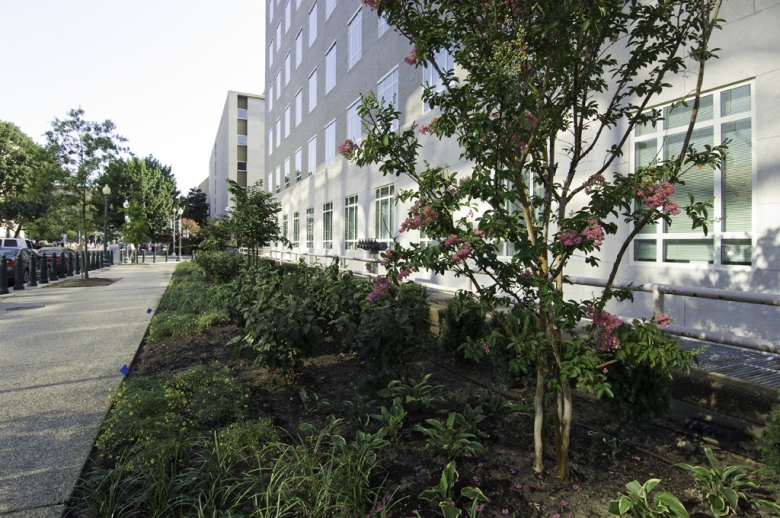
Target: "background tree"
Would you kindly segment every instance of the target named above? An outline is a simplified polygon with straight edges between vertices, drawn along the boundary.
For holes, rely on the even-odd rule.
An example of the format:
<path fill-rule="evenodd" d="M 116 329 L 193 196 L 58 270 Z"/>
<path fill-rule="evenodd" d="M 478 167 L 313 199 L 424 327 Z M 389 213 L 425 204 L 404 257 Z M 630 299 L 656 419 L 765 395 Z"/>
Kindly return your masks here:
<path fill-rule="evenodd" d="M 164 166 L 151 155 L 145 159 L 133 158 L 114 160 L 106 166 L 104 173 L 96 182 L 100 186 L 108 184 L 112 191 L 109 197 L 109 228 L 114 229 L 124 228 L 126 214 L 134 218 L 131 227 L 143 227 L 132 231 L 133 237 L 145 236 L 145 241 L 130 241 L 136 243 L 155 241 L 168 232 L 168 222 L 171 218 L 175 199 L 178 194 L 170 166 Z M 94 203 L 102 208 L 103 198 L 101 192 L 99 200 L 95 198 Z M 124 201 L 129 201 L 132 208 L 123 209 Z"/>
<path fill-rule="evenodd" d="M 197 188 L 191 188 L 187 195 L 183 198 L 184 204 L 184 209 L 183 218 L 187 218 L 193 220 L 200 226 L 209 218 L 209 209 L 207 195 Z"/>
<path fill-rule="evenodd" d="M 234 205 L 228 211 L 231 229 L 239 246 L 247 247 L 252 251 L 251 257 L 256 258 L 258 248 L 269 246 L 271 242 L 278 241 L 282 238 L 278 224 L 278 214 L 281 210 L 281 205 L 272 194 L 263 189 L 261 180 L 257 181 L 254 185 L 243 188 L 234 181 L 228 179 L 228 190 L 232 197 Z"/>
<path fill-rule="evenodd" d="M 618 268 L 633 237 L 647 224 L 667 223 L 682 209 L 669 198 L 691 168 L 719 166 L 723 148 L 694 149 L 689 145 L 698 110 L 705 63 L 712 56 L 706 45 L 716 24 L 720 0 L 669 0 L 655 3 L 630 0 L 482 0 L 444 1 L 364 0 L 413 44 L 409 65 L 432 67 L 442 79 L 443 88 L 426 87 L 423 99 L 442 114 L 428 126 L 401 131 L 392 129 L 399 114 L 392 106 L 369 95 L 359 109 L 369 133 L 360 145 L 345 140 L 339 151 L 359 164 L 377 163 L 384 174 L 409 175 L 419 187 L 399 194 L 402 201 L 415 201 L 400 231 L 422 229 L 439 244 L 423 248 L 417 243 L 387 251 L 388 273 L 398 283 L 416 267 L 438 272 L 452 271 L 471 280 L 499 326 L 487 343 L 507 348 L 513 369 L 536 372 L 534 470 L 544 470 L 545 401 L 552 400 L 558 477 L 567 477 L 573 385 L 610 395 L 604 369 L 612 363 L 631 359 L 687 369 L 692 356 L 659 331 L 669 318 L 657 314 L 653 321 L 636 320 L 629 326 L 603 310 L 607 300 L 631 295 L 611 288 Z M 687 102 L 691 103 L 689 126 L 678 155 L 625 175 L 616 172 L 616 162 L 636 125 L 657 123 L 663 113 L 646 107 L 667 88 L 671 74 L 696 73 L 697 83 Z M 619 219 L 628 226 L 602 296 L 581 303 L 564 298 L 564 268 L 575 253 L 593 266 L 599 265 L 598 251 L 609 234 L 617 234 Z M 458 139 L 463 158 L 473 163 L 469 176 L 456 177 L 447 166 L 418 163 L 419 133 Z M 694 200 L 685 209 L 696 227 L 706 228 L 706 201 Z M 444 50 L 454 58 L 457 74 L 436 59 Z M 588 334 L 577 332 L 580 321 L 587 316 L 593 320 Z M 388 283 L 380 276 L 374 290 L 386 289 Z M 511 260 L 502 260 L 505 245 L 511 250 Z M 686 58 L 692 58 L 695 70 L 686 70 Z"/>
<path fill-rule="evenodd" d="M 203 227 L 201 234 L 203 238 L 198 247 L 199 250 L 214 251 L 222 251 L 230 245 L 233 240 L 230 220 L 227 216 L 221 215 L 216 218 L 209 219 Z"/>
<path fill-rule="evenodd" d="M 36 143 L 12 123 L 0 121 L 0 226 L 13 226 L 15 236 L 19 236 L 24 228 L 30 236 L 37 235 L 35 222 L 54 216 L 55 194 L 56 190 L 51 187 L 61 185 L 62 171 L 56 164 L 52 155 Z"/>
<path fill-rule="evenodd" d="M 78 226 L 81 232 L 83 250 L 87 251 L 87 235 L 95 226 L 93 196 L 100 196 L 95 180 L 99 171 L 109 162 L 126 150 L 120 145 L 127 140 L 115 132 L 115 124 L 111 121 L 96 122 L 84 120 L 84 110 L 79 108 L 70 110 L 66 120 L 55 119 L 52 123 L 52 129 L 46 133 L 47 144 L 62 169 L 67 173 L 63 184 L 64 204 L 76 206 L 78 210 Z M 88 271 L 85 267 L 83 271 L 84 278 L 88 278 Z"/>

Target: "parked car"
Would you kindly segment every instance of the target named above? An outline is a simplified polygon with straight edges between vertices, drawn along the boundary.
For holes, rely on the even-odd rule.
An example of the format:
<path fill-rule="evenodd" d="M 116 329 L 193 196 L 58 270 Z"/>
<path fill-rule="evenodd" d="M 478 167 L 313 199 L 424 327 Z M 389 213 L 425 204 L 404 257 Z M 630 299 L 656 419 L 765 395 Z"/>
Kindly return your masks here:
<path fill-rule="evenodd" d="M 64 251 L 66 259 L 72 255 L 76 256 L 75 255 L 75 251 L 71 249 L 67 248 L 59 247 L 49 247 L 43 248 L 37 251 L 38 256 L 42 258 L 45 253 L 47 261 L 49 268 L 49 275 L 51 276 L 52 255 L 56 254 L 58 258 L 58 268 L 62 257 L 62 254 Z M 75 262 L 75 256 L 74 259 Z"/>
<path fill-rule="evenodd" d="M 28 239 L 20 238 L 0 238 L 0 248 L 25 248 L 32 249 L 35 247 L 33 241 Z"/>
<path fill-rule="evenodd" d="M 30 248 L 0 248 L 0 256 L 5 255 L 7 262 L 7 270 L 8 286 L 13 286 L 15 283 L 15 268 L 17 264 L 21 264 L 24 270 L 23 278 L 25 284 L 29 281 L 30 269 L 30 258 L 36 252 Z"/>

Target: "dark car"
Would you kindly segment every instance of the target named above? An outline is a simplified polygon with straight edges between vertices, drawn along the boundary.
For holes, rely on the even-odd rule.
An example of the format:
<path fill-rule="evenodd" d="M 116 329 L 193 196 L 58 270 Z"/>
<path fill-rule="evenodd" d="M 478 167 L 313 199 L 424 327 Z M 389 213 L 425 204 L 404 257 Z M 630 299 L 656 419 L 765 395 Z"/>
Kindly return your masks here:
<path fill-rule="evenodd" d="M 19 262 L 24 270 L 23 278 L 25 284 L 29 281 L 30 267 L 30 259 L 33 254 L 35 254 L 35 251 L 29 248 L 0 248 L 0 256 L 5 255 L 7 262 L 7 270 L 8 286 L 13 286 L 15 283 L 15 267 Z"/>
<path fill-rule="evenodd" d="M 49 268 L 49 274 L 51 277 L 52 256 L 56 253 L 58 260 L 58 268 L 60 267 L 60 263 L 62 259 L 62 254 L 64 251 L 66 260 L 72 255 L 76 256 L 75 255 L 75 251 L 71 249 L 62 247 L 50 247 L 46 248 L 42 248 L 36 252 L 41 259 L 45 253 L 47 261 Z M 75 261 L 75 256 L 73 260 Z"/>

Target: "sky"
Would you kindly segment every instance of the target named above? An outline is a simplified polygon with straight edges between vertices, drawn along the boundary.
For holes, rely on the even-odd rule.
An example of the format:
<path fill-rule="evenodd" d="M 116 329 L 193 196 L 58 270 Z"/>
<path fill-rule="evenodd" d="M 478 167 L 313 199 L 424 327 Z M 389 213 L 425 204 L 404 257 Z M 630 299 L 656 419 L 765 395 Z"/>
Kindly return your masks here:
<path fill-rule="evenodd" d="M 134 154 L 140 157 L 152 155 L 171 168 L 183 195 L 208 177 L 208 162 L 228 90 L 263 94 L 265 62 L 264 43 L 265 11 L 261 0 L 0 0 L 0 120 L 14 123 L 36 142 L 42 144 L 54 118 L 66 119 L 69 110 L 81 106 L 86 120 L 99 121 L 112 120 Z"/>

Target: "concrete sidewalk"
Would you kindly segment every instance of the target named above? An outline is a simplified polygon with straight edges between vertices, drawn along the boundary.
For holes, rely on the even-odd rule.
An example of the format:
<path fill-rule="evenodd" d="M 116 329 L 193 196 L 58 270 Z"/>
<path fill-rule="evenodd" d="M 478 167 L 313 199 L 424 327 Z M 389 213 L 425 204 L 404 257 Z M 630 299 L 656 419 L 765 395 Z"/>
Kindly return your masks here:
<path fill-rule="evenodd" d="M 119 265 L 91 272 L 91 277 L 118 279 L 109 286 L 78 288 L 37 287 L 0 296 L 0 517 L 59 517 L 95 440 L 99 425 L 109 408 L 108 391 L 119 386 L 124 377 L 118 370 L 125 364 L 130 365 L 152 317 L 148 310 L 154 311 L 177 263 L 159 262 L 155 264 Z"/>

